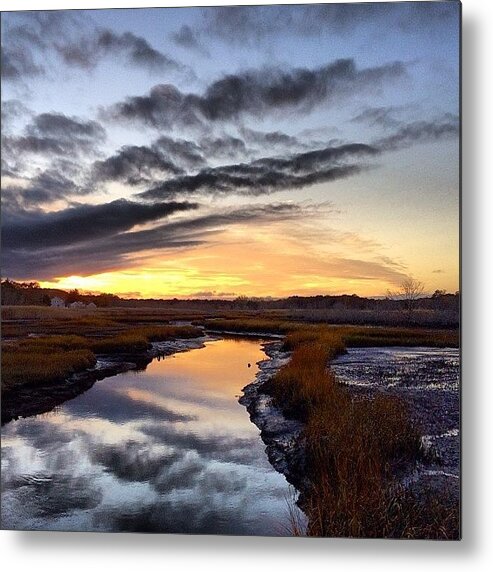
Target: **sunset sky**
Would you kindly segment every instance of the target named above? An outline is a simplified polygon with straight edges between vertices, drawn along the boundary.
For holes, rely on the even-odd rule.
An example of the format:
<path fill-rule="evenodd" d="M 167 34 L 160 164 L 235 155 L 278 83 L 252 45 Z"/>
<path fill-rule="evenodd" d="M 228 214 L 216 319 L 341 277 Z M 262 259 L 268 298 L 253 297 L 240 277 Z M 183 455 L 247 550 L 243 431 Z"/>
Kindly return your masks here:
<path fill-rule="evenodd" d="M 2 278 L 40 281 L 42 286 L 114 293 L 129 297 L 197 297 L 274 296 L 353 293 L 363 296 L 381 296 L 410 276 L 423 282 L 426 291 L 459 289 L 459 3 L 451 1 L 280 6 L 2 13 Z"/>

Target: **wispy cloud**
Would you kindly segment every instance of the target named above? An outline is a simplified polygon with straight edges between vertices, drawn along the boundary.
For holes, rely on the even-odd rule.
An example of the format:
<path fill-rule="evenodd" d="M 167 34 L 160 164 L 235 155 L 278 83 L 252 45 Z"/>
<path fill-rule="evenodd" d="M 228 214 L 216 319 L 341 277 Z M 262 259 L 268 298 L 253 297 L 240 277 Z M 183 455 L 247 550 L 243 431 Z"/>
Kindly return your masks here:
<path fill-rule="evenodd" d="M 460 127 L 460 121 L 458 116 L 451 114 L 445 114 L 444 116 L 428 121 L 416 121 L 401 125 L 395 132 L 388 136 L 375 140 L 374 145 L 378 148 L 387 151 L 408 147 L 414 144 L 453 138 L 458 138 Z"/>
<path fill-rule="evenodd" d="M 26 127 L 23 134 L 18 136 L 10 135 L 5 136 L 2 141 L 2 150 L 7 156 L 23 154 L 37 154 L 51 156 L 55 155 L 66 156 L 90 153 L 94 152 L 97 145 L 103 142 L 106 138 L 106 132 L 102 125 L 96 121 L 67 116 L 60 113 L 43 113 L 34 117 Z"/>
<path fill-rule="evenodd" d="M 204 19 L 203 32 L 213 38 L 229 43 L 254 45 L 260 42 L 267 42 L 280 35 L 291 35 L 299 37 L 310 37 L 328 34 L 343 37 L 356 31 L 378 32 L 379 35 L 386 35 L 392 30 L 397 30 L 402 34 L 409 33 L 423 35 L 453 22 L 458 8 L 451 2 L 403 2 L 397 3 L 387 2 L 379 3 L 363 2 L 361 3 L 335 3 L 292 6 L 290 10 L 286 10 L 284 6 L 226 6 L 218 7 L 213 10 L 203 9 Z"/>
<path fill-rule="evenodd" d="M 73 207 L 60 211 L 46 213 L 42 212 L 21 212 L 4 222 L 2 226 L 2 240 L 4 248 L 29 248 L 36 249 L 54 246 L 62 246 L 113 235 L 130 229 L 136 225 L 164 218 L 174 213 L 196 209 L 198 205 L 194 203 L 178 203 L 174 202 L 149 204 L 142 204 L 120 199 L 109 203 L 97 205 L 91 205 L 87 204 Z"/>
<path fill-rule="evenodd" d="M 99 27 L 84 11 L 51 11 L 25 12 L 7 15 L 4 19 L 2 54 L 2 77 L 6 80 L 23 81 L 36 76 L 48 75 L 56 69 L 56 55 L 66 66 L 79 69 L 92 70 L 105 58 L 117 58 L 126 64 L 154 72 L 166 70 L 170 71 L 186 71 L 185 67 L 172 57 L 152 47 L 146 39 L 131 32 L 118 33 L 107 28 Z"/>
<path fill-rule="evenodd" d="M 20 213 L 6 221 L 2 228 L 3 258 L 3 269 L 7 274 L 24 277 L 30 276 L 34 268 L 38 278 L 44 279 L 73 274 L 85 275 L 130 267 L 130 255 L 157 250 L 176 250 L 195 247 L 208 242 L 214 234 L 233 226 L 292 220 L 302 216 L 303 207 L 289 203 L 277 203 L 225 209 L 221 214 L 213 213 L 166 222 L 148 229 L 129 231 L 136 225 L 164 218 L 172 214 L 194 210 L 199 207 L 194 203 L 162 203 L 144 205 L 122 200 L 100 205 L 82 205 L 53 213 L 31 212 Z"/>
<path fill-rule="evenodd" d="M 280 190 L 295 189 L 324 182 L 345 178 L 360 172 L 364 167 L 356 163 L 346 164 L 345 160 L 373 156 L 379 153 L 376 148 L 362 144 L 351 144 L 337 147 L 331 147 L 293 155 L 285 159 L 276 157 L 258 159 L 251 162 L 204 169 L 193 175 L 187 175 L 168 180 L 140 194 L 142 198 L 151 200 L 201 193 L 220 195 L 235 194 L 258 195 L 267 194 Z"/>
<path fill-rule="evenodd" d="M 127 64 L 146 68 L 151 71 L 168 70 L 180 70 L 184 68 L 174 59 L 153 48 L 144 38 L 137 36 L 130 32 L 118 34 L 108 29 L 98 29 L 92 33 L 71 42 L 55 42 L 54 47 L 67 65 L 87 69 L 92 69 L 98 65 L 103 58 L 110 57 L 121 57 Z"/>
<path fill-rule="evenodd" d="M 115 154 L 103 160 L 95 162 L 90 177 L 91 183 L 96 183 L 110 181 L 121 181 L 131 185 L 137 185 L 151 182 L 158 177 L 163 177 L 163 175 L 175 175 L 182 174 L 183 170 L 178 167 L 161 152 L 158 149 L 145 146 L 124 146 Z"/>
<path fill-rule="evenodd" d="M 179 30 L 170 34 L 172 41 L 180 47 L 195 51 L 204 56 L 210 57 L 210 53 L 205 47 L 199 40 L 197 32 L 192 29 L 189 25 L 185 24 L 180 27 Z"/>
<path fill-rule="evenodd" d="M 358 68 L 353 59 L 340 59 L 315 69 L 299 68 L 288 70 L 277 68 L 266 68 L 227 75 L 209 85 L 202 95 L 183 93 L 173 85 L 155 85 L 147 95 L 128 97 L 123 101 L 101 110 L 103 118 L 121 121 L 133 121 L 161 129 L 171 128 L 177 126 L 200 126 L 204 123 L 233 120 L 244 114 L 260 117 L 287 108 L 309 111 L 322 102 L 331 103 L 342 96 L 351 97 L 355 92 L 360 93 L 406 76 L 406 65 L 399 61 L 368 68 Z"/>

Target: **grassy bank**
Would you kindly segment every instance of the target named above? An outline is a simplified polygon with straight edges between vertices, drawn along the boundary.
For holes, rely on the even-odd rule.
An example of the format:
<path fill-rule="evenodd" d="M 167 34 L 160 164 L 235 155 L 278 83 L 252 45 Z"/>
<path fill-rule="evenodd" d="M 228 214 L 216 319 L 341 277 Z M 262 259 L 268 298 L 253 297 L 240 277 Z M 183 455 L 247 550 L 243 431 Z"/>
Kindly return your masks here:
<path fill-rule="evenodd" d="M 197 337 L 202 335 L 202 330 L 191 326 L 176 326 L 169 325 L 165 326 L 151 326 L 135 327 L 115 336 L 94 340 L 91 345 L 91 349 L 97 353 L 127 353 L 143 351 L 147 348 L 150 342 L 165 341 L 177 339 L 188 339 Z"/>
<path fill-rule="evenodd" d="M 20 339 L 10 343 L 4 343 L 2 347 L 2 390 L 7 391 L 22 386 L 43 383 L 54 383 L 62 381 L 72 374 L 83 370 L 96 364 L 96 354 L 140 353 L 148 349 L 150 342 L 194 338 L 203 334 L 200 329 L 189 326 L 171 326 L 152 326 L 134 327 L 115 335 L 95 338 L 73 335 L 53 335 Z"/>
<path fill-rule="evenodd" d="M 314 326 L 271 323 L 268 330 L 265 323 L 239 321 L 225 324 L 222 320 L 223 329 L 243 331 L 266 331 L 287 332 L 283 348 L 292 351 L 291 360 L 263 387 L 288 416 L 300 419 L 306 424 L 301 438 L 305 444 L 306 462 L 303 473 L 309 478 L 309 485 L 303 496 L 303 507 L 309 519 L 308 534 L 312 536 L 398 538 L 427 538 L 438 539 L 457 538 L 459 523 L 458 507 L 451 505 L 446 495 L 441 498 L 435 493 L 418 498 L 399 484 L 398 475 L 422 458 L 421 435 L 403 401 L 395 397 L 381 396 L 371 399 L 354 399 L 348 390 L 337 383 L 334 375 L 327 366 L 331 359 L 344 352 L 347 346 L 409 345 L 456 346 L 458 342 L 458 331 L 396 328 L 378 328 Z"/>
<path fill-rule="evenodd" d="M 400 346 L 455 347 L 459 346 L 459 329 L 408 328 L 404 327 L 365 326 L 342 325 L 311 324 L 280 319 L 237 318 L 218 318 L 196 321 L 201 325 L 212 330 L 221 331 L 274 334 L 288 335 L 287 340 L 304 337 L 307 341 L 314 341 L 326 335 L 331 335 L 333 340 L 337 339 L 341 341 L 344 347 L 380 346 Z"/>
<path fill-rule="evenodd" d="M 303 436 L 306 446 L 306 472 L 311 483 L 305 497 L 305 508 L 309 521 L 308 534 L 313 536 L 411 538 L 456 538 L 458 533 L 458 509 L 448 505 L 447 498 L 418 499 L 399 485 L 395 475 L 422 457 L 421 435 L 412 422 L 404 402 L 396 398 L 381 396 L 371 399 L 354 400 L 348 390 L 337 384 L 334 375 L 326 368 L 327 361 L 343 350 L 340 338 L 326 336 L 317 341 L 293 340 L 288 344 L 293 350 L 292 359 L 272 379 L 266 389 L 289 416 L 300 418 L 306 423 Z"/>
<path fill-rule="evenodd" d="M 28 345 L 3 347 L 1 360 L 2 370 L 2 391 L 7 391 L 17 387 L 29 384 L 48 383 L 53 383 L 64 380 L 71 374 L 95 365 L 96 359 L 94 353 L 87 349 L 61 349 L 55 345 L 51 346 L 46 344 L 42 347 Z"/>

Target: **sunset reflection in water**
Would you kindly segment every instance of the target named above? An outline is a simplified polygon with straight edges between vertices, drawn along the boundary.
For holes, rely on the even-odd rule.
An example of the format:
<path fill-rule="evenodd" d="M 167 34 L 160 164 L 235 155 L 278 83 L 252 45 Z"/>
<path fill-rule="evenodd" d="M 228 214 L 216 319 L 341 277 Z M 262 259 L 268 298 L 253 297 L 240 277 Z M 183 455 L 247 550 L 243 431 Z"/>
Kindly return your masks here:
<path fill-rule="evenodd" d="M 259 341 L 226 339 L 208 342 L 205 348 L 175 355 L 159 361 L 155 360 L 143 372 L 128 372 L 98 382 L 88 391 L 47 414 L 12 422 L 2 428 L 2 512 L 4 528 L 20 529 L 96 530 L 275 535 L 289 533 L 288 503 L 289 490 L 285 479 L 270 466 L 257 428 L 250 422 L 247 411 L 237 401 L 243 387 L 253 380 L 258 369 L 256 362 L 265 358 Z"/>

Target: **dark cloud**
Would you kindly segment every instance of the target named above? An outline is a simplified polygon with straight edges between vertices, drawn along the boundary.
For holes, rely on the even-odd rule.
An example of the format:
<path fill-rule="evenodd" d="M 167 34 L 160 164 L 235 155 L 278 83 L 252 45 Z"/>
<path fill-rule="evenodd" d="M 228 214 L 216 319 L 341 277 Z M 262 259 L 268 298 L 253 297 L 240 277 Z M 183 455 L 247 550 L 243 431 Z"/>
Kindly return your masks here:
<path fill-rule="evenodd" d="M 83 120 L 77 117 L 70 117 L 60 113 L 43 113 L 34 117 L 32 123 L 27 126 L 27 130 L 29 134 L 40 137 L 50 137 L 62 139 L 76 139 L 82 141 L 103 141 L 106 136 L 104 128 L 97 122 L 93 120 Z"/>
<path fill-rule="evenodd" d="M 197 33 L 193 31 L 191 27 L 185 24 L 177 31 L 170 35 L 173 42 L 179 46 L 184 48 L 193 50 L 205 56 L 210 57 L 210 53 L 199 41 L 197 37 Z"/>
<path fill-rule="evenodd" d="M 460 121 L 459 117 L 452 114 L 445 114 L 443 117 L 428 121 L 417 121 L 403 125 L 397 129 L 394 133 L 386 137 L 379 139 L 374 142 L 375 147 L 385 151 L 390 151 L 408 147 L 416 143 L 423 143 L 458 137 L 460 130 Z"/>
<path fill-rule="evenodd" d="M 1 177 L 11 177 L 15 178 L 19 176 L 19 171 L 17 165 L 14 164 L 6 160 L 4 155 L 1 159 Z M 5 187 L 5 183 L 2 187 L 2 192 Z M 2 143 L 3 145 L 3 140 Z"/>
<path fill-rule="evenodd" d="M 403 62 L 394 62 L 370 68 L 358 69 L 353 59 L 341 59 L 316 69 L 300 68 L 289 70 L 277 68 L 266 68 L 227 75 L 209 85 L 203 95 L 185 94 L 172 85 L 157 85 L 145 96 L 134 96 L 101 111 L 102 115 L 107 118 L 135 121 L 151 126 L 164 129 L 176 126 L 199 126 L 207 122 L 233 120 L 244 114 L 261 117 L 270 112 L 291 108 L 308 111 L 321 102 L 331 102 L 342 96 L 348 97 L 355 93 L 378 87 L 389 81 L 404 77 L 407 73 Z"/>
<path fill-rule="evenodd" d="M 62 157 L 55 157 L 51 161 L 48 168 L 36 170 L 33 176 L 24 176 L 18 168 L 10 172 L 8 170 L 8 165 L 2 161 L 2 176 L 9 176 L 14 180 L 10 181 L 4 180 L 1 199 L 2 209 L 6 212 L 15 214 L 15 211 L 32 210 L 59 200 L 67 201 L 72 200 L 76 197 L 90 193 L 93 190 L 81 181 L 81 163 Z"/>
<path fill-rule="evenodd" d="M 202 154 L 202 150 L 199 144 L 192 141 L 181 139 L 173 139 L 167 136 L 162 136 L 153 143 L 153 148 L 158 149 L 165 153 L 185 169 L 195 169 L 205 165 L 206 163 L 205 159 Z"/>
<path fill-rule="evenodd" d="M 44 113 L 34 117 L 25 129 L 24 134 L 17 136 L 7 135 L 2 138 L 2 152 L 7 159 L 14 158 L 19 162 L 19 155 L 28 154 L 44 155 L 50 159 L 55 155 L 62 157 L 94 153 L 98 145 L 106 139 L 106 133 L 104 129 L 98 122 L 91 120 L 85 120 L 75 117 L 71 117 L 58 113 Z"/>
<path fill-rule="evenodd" d="M 451 22 L 458 12 L 454 2 L 388 2 L 378 3 L 364 2 L 362 3 L 338 3 L 288 6 L 223 6 L 203 10 L 204 20 L 204 33 L 229 43 L 254 45 L 259 42 L 270 40 L 277 35 L 318 36 L 324 34 L 343 36 L 352 33 L 357 29 L 371 33 L 388 34 L 395 30 L 399 33 L 427 34 L 432 26 L 435 32 L 440 26 Z"/>
<path fill-rule="evenodd" d="M 280 158 L 265 158 L 246 163 L 204 169 L 194 175 L 187 175 L 166 181 L 142 193 L 143 198 L 152 200 L 197 193 L 263 195 L 279 190 L 300 188 L 318 183 L 326 182 L 348 177 L 360 172 L 362 167 L 356 164 L 343 164 L 345 160 L 376 155 L 379 151 L 373 147 L 361 144 L 349 144 L 336 147 L 330 147 L 314 151 L 292 155 L 286 159 Z"/>
<path fill-rule="evenodd" d="M 54 48 L 54 42 L 68 41 L 69 37 L 80 29 L 88 25 L 89 20 L 78 11 L 38 11 L 11 13 L 2 13 L 2 38 L 3 42 L 2 51 L 2 77 L 9 80 L 22 81 L 36 76 L 45 75 L 50 64 L 47 54 Z"/>
<path fill-rule="evenodd" d="M 29 51 L 17 50 L 12 47 L 9 48 L 2 46 L 1 51 L 1 75 L 3 80 L 18 80 L 26 76 L 31 77 L 44 74 L 44 67 L 41 65 L 36 63 L 32 55 Z"/>
<path fill-rule="evenodd" d="M 197 452 L 203 460 L 208 460 L 212 459 L 226 462 L 234 460 L 238 462 L 249 460 L 251 462 L 253 461 L 252 446 L 252 438 L 244 438 L 226 435 L 199 435 L 191 431 L 184 431 L 170 425 L 145 424 L 141 429 L 144 434 L 150 436 L 158 442 L 178 450 L 185 450 Z"/>
<path fill-rule="evenodd" d="M 124 146 L 114 155 L 102 161 L 98 161 L 94 164 L 91 177 L 92 182 L 121 181 L 131 185 L 136 185 L 153 181 L 159 176 L 168 175 L 175 175 L 182 174 L 183 170 L 179 168 L 171 161 L 164 156 L 159 150 L 150 148 L 145 146 Z"/>
<path fill-rule="evenodd" d="M 140 443 L 133 441 L 128 441 L 118 445 L 94 444 L 91 448 L 89 452 L 92 464 L 101 464 L 105 469 L 105 471 L 124 481 L 133 482 L 145 482 L 155 480 L 171 465 L 176 461 L 179 455 L 171 451 L 160 451 L 158 455 L 154 452 L 152 445 Z M 123 417 L 122 421 L 127 420 Z"/>
<path fill-rule="evenodd" d="M 199 143 L 204 156 L 209 157 L 223 159 L 236 159 L 245 155 L 248 151 L 244 141 L 242 139 L 228 135 L 224 135 L 220 137 L 205 137 L 201 138 Z"/>
<path fill-rule="evenodd" d="M 156 230 L 159 232 L 163 230 L 178 237 L 185 232 L 199 232 L 208 231 L 214 229 L 222 229 L 230 225 L 253 222 L 261 223 L 264 222 L 272 222 L 278 220 L 287 220 L 299 217 L 303 211 L 301 207 L 292 203 L 274 203 L 263 205 L 257 205 L 235 209 L 227 210 L 221 213 L 215 213 L 180 221 L 172 222 Z"/>
<path fill-rule="evenodd" d="M 29 248 L 39 249 L 54 246 L 64 246 L 108 236 L 131 229 L 135 225 L 157 220 L 165 217 L 176 212 L 182 212 L 197 208 L 197 204 L 172 202 L 164 203 L 157 203 L 150 205 L 131 202 L 124 199 L 120 199 L 110 203 L 97 205 L 80 205 L 60 211 L 44 213 L 38 212 L 21 212 L 4 221 L 2 228 L 2 238 L 3 248 L 12 248 L 16 249 Z"/>
<path fill-rule="evenodd" d="M 2 139 L 2 151 L 8 155 L 12 155 L 20 153 L 47 154 L 63 155 L 74 150 L 74 146 L 71 141 L 68 146 L 66 141 L 59 141 L 55 139 L 42 137 L 31 135 L 26 135 L 22 136 L 7 136 Z"/>
<path fill-rule="evenodd" d="M 18 484 L 15 496 L 19 512 L 18 516 L 28 515 L 26 529 L 31 529 L 32 523 L 44 518 L 52 519 L 78 511 L 85 511 L 96 508 L 102 501 L 103 496 L 101 488 L 97 485 L 92 477 L 86 476 L 76 476 L 68 475 L 62 471 L 60 466 L 60 470 L 44 479 L 21 480 Z M 2 473 L 2 481 L 6 478 L 3 468 Z"/>
<path fill-rule="evenodd" d="M 162 129 L 171 129 L 174 125 L 187 126 L 202 126 L 202 118 L 196 102 L 198 97 L 184 94 L 173 85 L 156 85 L 150 91 L 148 95 L 127 97 L 123 102 L 119 102 L 107 108 L 101 108 L 100 113 L 104 119 L 110 120 L 135 122 Z"/>
<path fill-rule="evenodd" d="M 220 214 L 210 214 L 183 220 L 164 223 L 150 229 L 123 232 L 138 222 L 133 215 L 127 224 L 120 211 L 125 209 L 114 208 L 114 203 L 97 207 L 84 206 L 55 213 L 33 212 L 5 220 L 2 230 L 4 236 L 2 254 L 4 271 L 11 277 L 23 279 L 35 273 L 37 279 L 48 279 L 63 275 L 80 274 L 86 275 L 125 268 L 132 265 L 127 256 L 154 250 L 172 250 L 195 247 L 208 241 L 218 232 L 234 224 L 250 224 L 295 219 L 303 215 L 303 208 L 293 204 L 281 204 L 259 205 L 226 210 Z M 151 219 L 152 208 L 166 209 L 165 205 L 157 204 L 146 211 L 148 217 L 141 216 L 139 222 Z M 85 213 L 82 224 L 74 225 L 74 209 L 78 214 Z M 194 205 L 180 203 L 174 211 L 191 209 Z M 114 217 L 103 217 L 104 210 L 112 210 Z"/>
<path fill-rule="evenodd" d="M 65 199 L 71 195 L 78 194 L 81 190 L 79 186 L 72 180 L 66 177 L 58 169 L 46 169 L 25 183 L 28 184 L 20 187 L 6 186 L 2 191 L 2 207 L 11 208 L 14 206 L 18 208 L 32 208 L 40 204 L 52 202 L 59 199 Z"/>
<path fill-rule="evenodd" d="M 290 149 L 295 148 L 305 147 L 305 144 L 300 141 L 295 137 L 279 131 L 266 132 L 254 130 L 246 127 L 240 127 L 240 133 L 246 142 L 263 146 L 261 147 Z"/>
<path fill-rule="evenodd" d="M 97 66 L 102 59 L 109 56 L 123 57 L 128 64 L 146 68 L 151 71 L 174 70 L 179 70 L 183 67 L 175 60 L 151 47 L 147 40 L 130 32 L 118 34 L 108 29 L 99 29 L 89 35 L 67 42 L 54 43 L 54 47 L 67 65 L 73 66 L 85 69 L 91 69 Z"/>
<path fill-rule="evenodd" d="M 108 181 L 120 181 L 132 185 L 150 184 L 162 179 L 163 175 L 167 177 L 183 175 L 187 172 L 192 172 L 205 167 L 206 163 L 205 156 L 210 160 L 237 160 L 250 153 L 243 139 L 229 135 L 223 135 L 218 137 L 203 137 L 197 142 L 163 136 L 159 138 L 149 146 L 124 146 L 115 154 L 104 160 L 96 161 L 91 169 L 88 185 L 95 185 Z"/>
<path fill-rule="evenodd" d="M 161 136 L 149 146 L 124 146 L 115 154 L 104 160 L 96 161 L 93 165 L 89 179 L 89 184 L 96 184 L 107 181 L 120 181 L 132 185 L 148 184 L 162 179 L 163 175 L 175 177 L 202 168 L 207 164 L 205 158 L 212 159 L 236 159 L 246 154 L 248 150 L 243 140 L 229 135 L 224 135 L 220 137 L 203 137 L 197 142 L 181 139 L 176 139 L 166 136 Z"/>
<path fill-rule="evenodd" d="M 14 99 L 9 100 L 5 100 L 1 102 L 1 123 L 2 132 L 5 133 L 9 131 L 12 125 L 15 120 L 25 116 L 31 114 L 31 112 L 20 100 Z"/>
<path fill-rule="evenodd" d="M 275 172 L 259 169 L 258 173 L 244 172 L 248 169 L 239 165 L 238 172 L 234 170 L 236 166 L 203 170 L 196 175 L 185 176 L 161 184 L 140 194 L 143 198 L 154 200 L 164 197 L 172 197 L 187 194 L 199 193 L 222 194 L 222 195 L 235 193 L 256 196 L 282 190 L 301 188 L 319 183 L 332 181 L 348 177 L 361 172 L 362 168 L 356 165 L 334 166 L 317 172 L 297 175 L 283 172 Z"/>
<path fill-rule="evenodd" d="M 156 236 L 156 243 L 146 244 L 144 236 L 136 232 L 118 235 L 113 244 L 106 240 L 96 240 L 76 246 L 70 245 L 37 250 L 33 248 L 27 249 L 2 249 L 2 271 L 11 278 L 22 280 L 32 278 L 38 280 L 52 280 L 62 276 L 78 275 L 83 276 L 114 271 L 125 271 L 138 265 L 140 252 L 158 249 L 173 251 L 178 251 L 184 248 L 193 248 L 204 243 L 206 239 L 168 240 L 164 233 L 161 240 Z"/>
<path fill-rule="evenodd" d="M 249 494 L 255 494 L 251 491 L 245 491 L 243 502 L 229 505 L 225 503 L 219 508 L 214 500 L 217 493 L 211 492 L 198 491 L 199 499 L 191 498 L 185 503 L 163 497 L 150 505 L 139 506 L 130 511 L 125 512 L 109 507 L 100 508 L 95 516 L 95 525 L 99 524 L 111 530 L 128 532 L 208 535 L 232 535 L 239 536 L 252 535 L 252 517 L 248 510 L 251 505 L 247 499 Z M 272 527 L 260 528 L 260 524 L 256 521 L 254 529 L 256 534 L 272 535 Z M 223 480 L 231 482 L 236 475 L 226 475 Z M 259 505 L 257 512 L 262 509 Z"/>
<path fill-rule="evenodd" d="M 336 163 L 337 161 L 365 156 L 373 156 L 378 154 L 378 150 L 368 145 L 359 143 L 352 143 L 343 145 L 315 150 L 293 155 L 285 159 L 281 158 L 265 158 L 254 161 L 253 165 L 271 169 L 288 171 L 294 174 L 315 172 L 326 165 L 330 165 Z"/>
<path fill-rule="evenodd" d="M 366 124 L 370 126 L 377 126 L 385 128 L 389 128 L 396 127 L 402 124 L 402 120 L 396 118 L 396 114 L 401 111 L 402 107 L 392 106 L 383 106 L 379 107 L 369 107 L 363 110 L 350 120 L 353 122 Z"/>
<path fill-rule="evenodd" d="M 140 68 L 144 68 L 152 72 L 161 71 L 183 71 L 184 67 L 172 58 L 152 47 L 146 39 L 130 32 L 118 33 L 108 29 L 97 27 L 86 11 L 54 11 L 22 12 L 15 14 L 2 15 L 5 22 L 3 30 L 4 45 L 2 49 L 2 78 L 10 80 L 22 80 L 41 75 L 47 75 L 56 69 L 57 60 L 61 59 L 64 64 L 70 67 L 89 70 L 95 68 L 105 57 L 122 58 L 125 63 Z"/>

